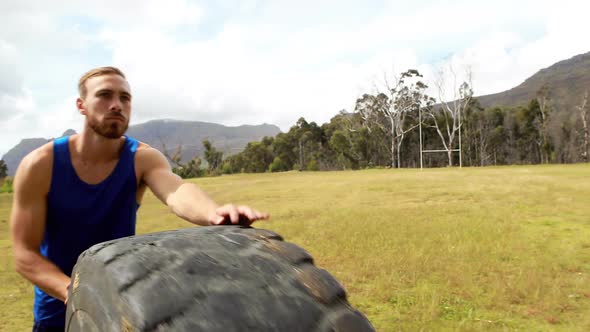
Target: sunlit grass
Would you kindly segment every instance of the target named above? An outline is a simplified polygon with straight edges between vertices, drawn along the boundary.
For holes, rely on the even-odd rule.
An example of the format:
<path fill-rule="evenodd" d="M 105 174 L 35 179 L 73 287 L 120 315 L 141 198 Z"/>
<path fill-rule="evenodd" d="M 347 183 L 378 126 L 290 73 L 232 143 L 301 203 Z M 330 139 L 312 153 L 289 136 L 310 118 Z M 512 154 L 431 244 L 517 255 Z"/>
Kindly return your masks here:
<path fill-rule="evenodd" d="M 272 213 L 272 220 L 257 223 L 256 227 L 274 230 L 290 241 L 302 246 L 314 256 L 317 264 L 331 272 L 348 289 L 350 302 L 366 314 L 379 331 L 462 330 L 590 331 L 590 165 L 547 166 L 417 170 L 375 170 L 340 172 L 299 172 L 253 175 L 236 175 L 194 180 L 218 201 L 248 204 Z M 32 288 L 14 272 L 7 222 L 11 195 L 1 194 L 0 202 L 0 329 L 8 331 L 31 330 Z M 143 202 L 138 219 L 138 234 L 191 226 L 169 214 L 168 210 L 149 193 Z"/>

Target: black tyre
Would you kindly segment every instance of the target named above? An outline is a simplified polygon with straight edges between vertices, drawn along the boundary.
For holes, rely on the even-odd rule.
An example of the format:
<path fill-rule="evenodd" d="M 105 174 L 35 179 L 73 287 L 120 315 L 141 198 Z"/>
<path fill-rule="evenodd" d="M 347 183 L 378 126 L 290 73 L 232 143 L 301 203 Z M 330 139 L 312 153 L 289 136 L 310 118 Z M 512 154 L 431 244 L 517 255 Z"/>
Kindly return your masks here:
<path fill-rule="evenodd" d="M 279 235 L 270 231 L 238 226 L 216 226 L 195 228 L 131 237 L 97 244 L 81 254 L 72 274 L 72 284 L 67 308 L 66 331 L 255 331 L 373 331 L 374 329 L 364 315 L 352 308 L 347 301 L 344 289 L 328 272 L 314 266 L 312 257 L 298 246 L 283 241 Z"/>

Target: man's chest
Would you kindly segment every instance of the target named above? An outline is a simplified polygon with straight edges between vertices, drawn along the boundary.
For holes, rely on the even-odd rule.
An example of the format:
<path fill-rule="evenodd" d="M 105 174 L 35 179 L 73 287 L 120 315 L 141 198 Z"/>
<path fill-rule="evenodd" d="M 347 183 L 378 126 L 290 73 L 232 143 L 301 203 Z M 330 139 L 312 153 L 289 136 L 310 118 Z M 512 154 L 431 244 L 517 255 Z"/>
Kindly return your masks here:
<path fill-rule="evenodd" d="M 81 161 L 82 160 L 72 160 L 72 165 L 78 177 L 84 182 L 90 184 L 97 184 L 102 182 L 105 180 L 114 172 L 118 162 L 118 160 L 115 160 L 100 164 Z"/>

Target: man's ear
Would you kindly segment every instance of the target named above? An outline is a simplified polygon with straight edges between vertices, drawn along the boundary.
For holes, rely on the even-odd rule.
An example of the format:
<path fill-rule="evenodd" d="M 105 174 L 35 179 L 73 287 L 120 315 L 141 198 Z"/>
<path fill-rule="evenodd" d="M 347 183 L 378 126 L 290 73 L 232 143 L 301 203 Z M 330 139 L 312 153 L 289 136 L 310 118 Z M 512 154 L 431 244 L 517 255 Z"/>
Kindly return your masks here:
<path fill-rule="evenodd" d="M 84 100 L 80 99 L 82 98 L 77 98 L 76 102 L 76 106 L 80 114 L 85 115 L 87 114 L 86 111 L 84 103 Z"/>

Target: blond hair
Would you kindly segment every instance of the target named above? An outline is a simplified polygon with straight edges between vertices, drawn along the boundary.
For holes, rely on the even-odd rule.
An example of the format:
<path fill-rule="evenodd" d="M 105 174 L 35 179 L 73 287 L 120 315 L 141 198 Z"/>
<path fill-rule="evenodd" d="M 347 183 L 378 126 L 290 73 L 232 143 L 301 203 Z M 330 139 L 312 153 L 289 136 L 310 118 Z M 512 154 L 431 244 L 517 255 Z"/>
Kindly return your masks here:
<path fill-rule="evenodd" d="M 100 67 L 92 69 L 84 74 L 80 79 L 78 85 L 79 94 L 81 98 L 86 98 L 87 90 L 85 84 L 87 80 L 93 77 L 106 75 L 113 74 L 118 75 L 124 78 L 126 78 L 122 71 L 115 67 L 109 66 L 105 67 Z"/>

